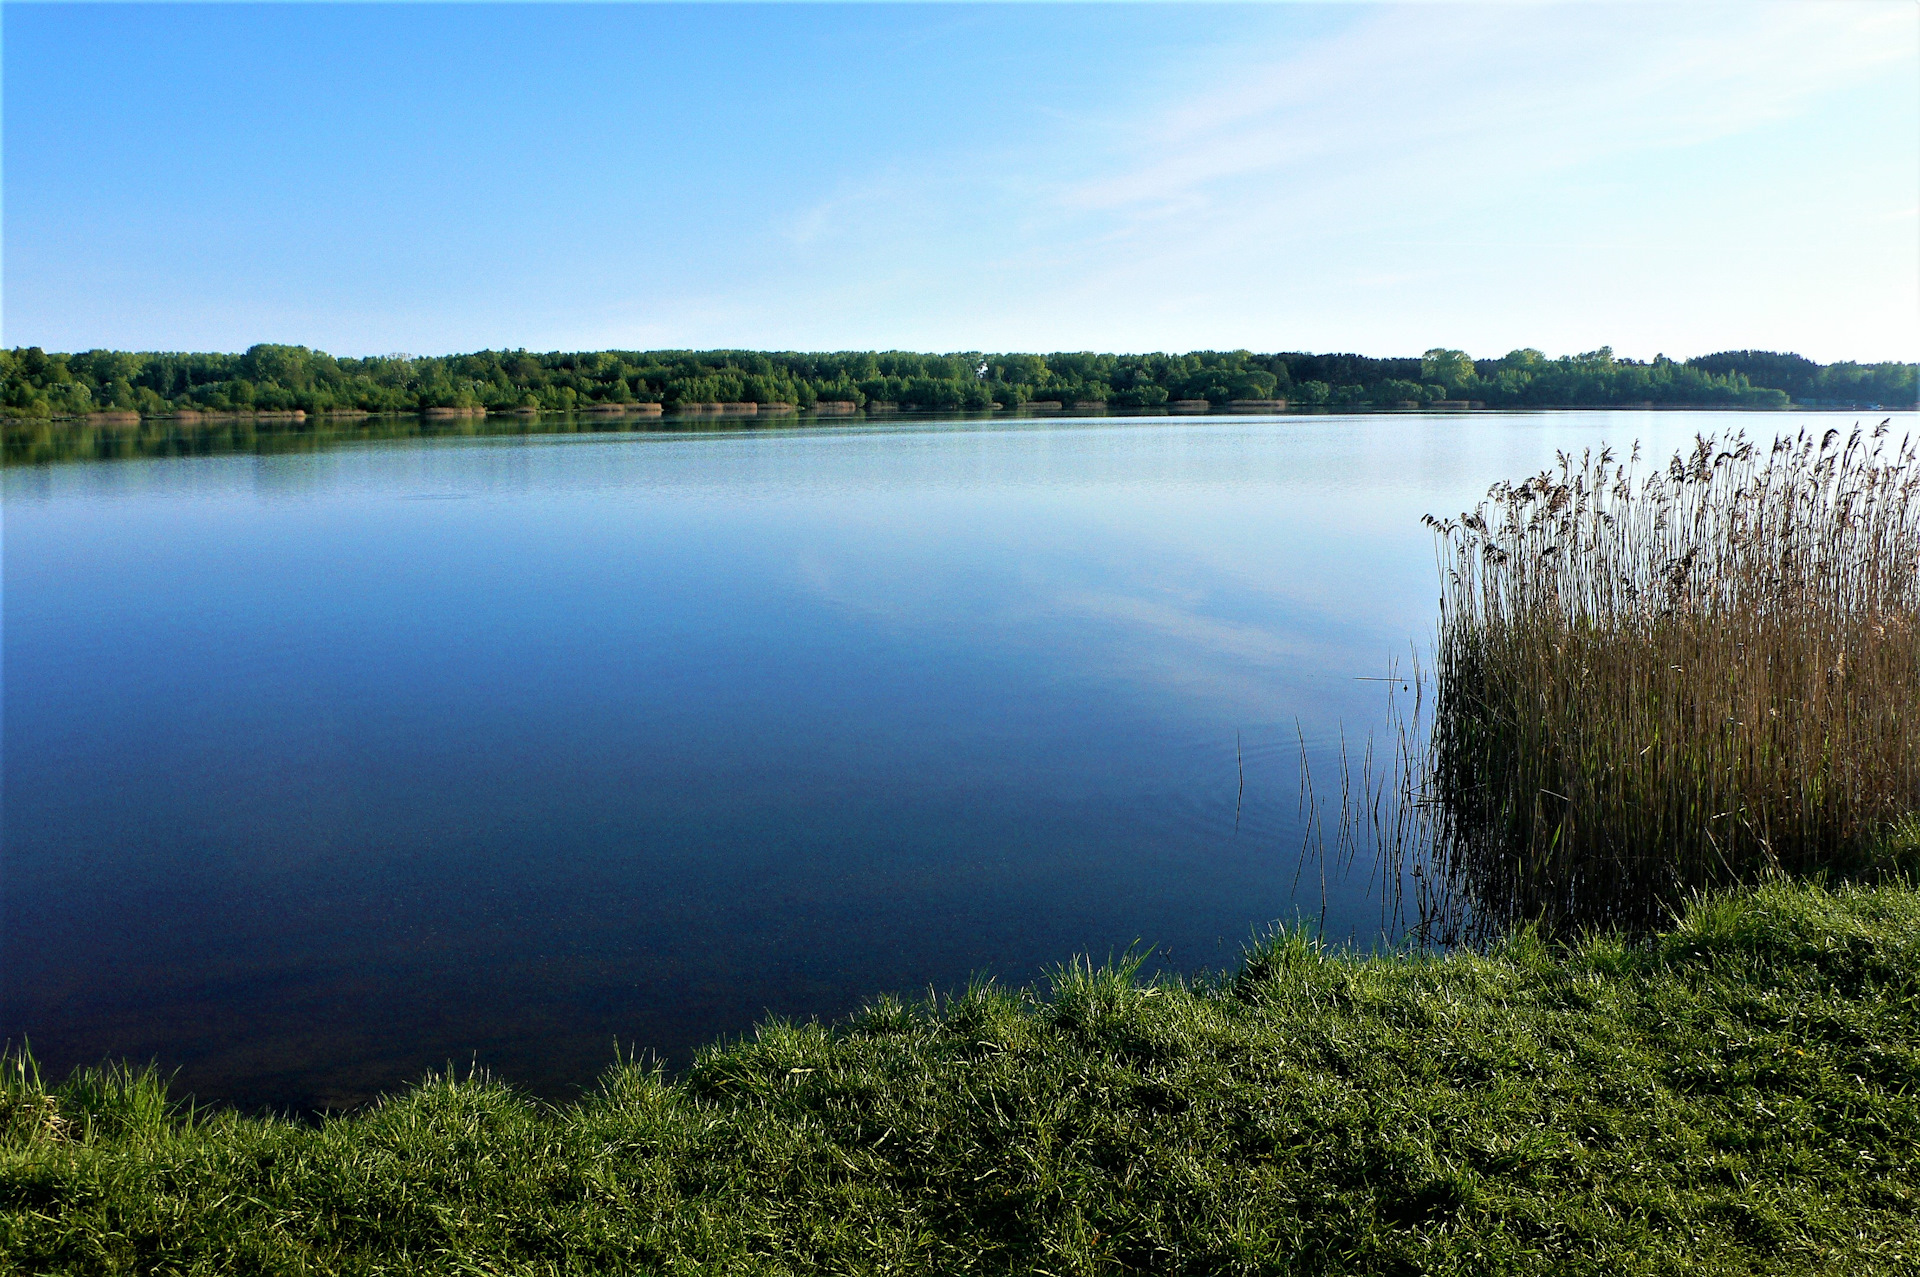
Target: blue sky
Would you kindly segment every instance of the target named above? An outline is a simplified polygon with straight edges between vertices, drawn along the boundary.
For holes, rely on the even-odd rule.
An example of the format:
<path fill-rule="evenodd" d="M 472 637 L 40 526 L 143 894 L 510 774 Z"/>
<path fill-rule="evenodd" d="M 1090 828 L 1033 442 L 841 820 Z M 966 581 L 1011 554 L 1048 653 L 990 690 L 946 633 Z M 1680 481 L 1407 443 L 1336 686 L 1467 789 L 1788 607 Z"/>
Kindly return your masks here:
<path fill-rule="evenodd" d="M 237 349 L 268 339 L 352 354 L 526 346 L 1143 350 L 1235 347 L 1408 353 L 1443 344 L 1491 357 L 1516 346 L 1684 355 L 1734 347 L 1794 349 L 1820 359 L 1920 358 L 1920 8 L 1906 0 L 1833 4 L 1157 5 L 5 5 L 3 342 L 56 348 Z"/>

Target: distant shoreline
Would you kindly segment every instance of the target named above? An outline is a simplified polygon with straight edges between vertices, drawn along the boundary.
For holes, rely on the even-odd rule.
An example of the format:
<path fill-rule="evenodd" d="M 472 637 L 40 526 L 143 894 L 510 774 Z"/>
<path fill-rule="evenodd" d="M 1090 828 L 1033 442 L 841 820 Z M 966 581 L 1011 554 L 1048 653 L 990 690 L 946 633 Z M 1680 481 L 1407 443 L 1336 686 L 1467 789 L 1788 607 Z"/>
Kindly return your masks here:
<path fill-rule="evenodd" d="M 242 353 L 90 351 L 52 354 L 37 347 L 0 349 L 0 418 L 116 425 L 138 421 L 304 423 L 311 417 L 419 415 L 434 418 L 602 414 L 613 417 L 845 417 L 908 412 L 1138 414 L 1352 412 L 1485 409 L 1911 407 L 1920 399 L 1920 363 L 1819 363 L 1788 353 L 1742 350 L 1686 358 L 1617 358 L 1609 347 L 1556 358 L 1530 348 L 1479 361 L 1458 350 L 1433 348 L 1416 357 L 1202 350 L 1183 354 L 830 352 L 489 350 L 445 356 L 338 357 L 302 346 L 260 344 Z"/>
<path fill-rule="evenodd" d="M 111 411 L 43 417 L 5 417 L 7 427 L 34 425 L 95 426 L 255 424 L 272 425 L 328 424 L 370 420 L 535 420 L 551 418 L 702 419 L 802 417 L 831 418 L 906 418 L 1043 416 L 1051 418 L 1106 417 L 1343 416 L 1394 414 L 1508 415 L 1547 411 L 1735 411 L 1759 413 L 1822 411 L 1917 411 L 1920 405 L 1840 404 L 1800 404 L 1758 405 L 1643 402 L 1635 403 L 1549 403 L 1509 405 L 1449 401 L 1327 405 L 1261 401 L 1230 401 L 1205 406 L 1032 403 L 961 409 L 916 408 L 883 403 L 861 406 L 725 403 L 656 404 L 619 406 L 597 405 L 567 410 L 490 409 L 420 409 L 377 411 L 359 409 L 244 412 L 228 411 L 180 411 L 145 414 L 131 411 Z"/>

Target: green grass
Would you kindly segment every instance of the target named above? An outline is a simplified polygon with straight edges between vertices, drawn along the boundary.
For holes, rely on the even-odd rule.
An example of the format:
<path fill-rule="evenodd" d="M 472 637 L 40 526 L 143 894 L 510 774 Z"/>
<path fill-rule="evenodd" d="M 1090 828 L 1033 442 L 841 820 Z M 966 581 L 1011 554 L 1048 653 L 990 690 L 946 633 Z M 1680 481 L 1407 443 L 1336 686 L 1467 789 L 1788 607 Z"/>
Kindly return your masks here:
<path fill-rule="evenodd" d="M 92 1070 L 48 1090 L 18 1058 L 0 1100 L 0 1269 L 35 1273 L 1100 1272 L 1208 1273 L 1916 1273 L 1920 1256 L 1920 891 L 1904 884 L 1828 888 L 1776 883 L 1704 900 L 1656 936 L 1551 945 L 1530 932 L 1481 952 L 1373 958 L 1334 952 L 1284 930 L 1251 948 L 1237 974 L 1189 984 L 1139 981 L 1126 964 L 1064 969 L 1046 990 L 975 989 L 932 1006 L 882 1000 L 845 1025 L 776 1026 L 708 1051 L 679 1079 L 624 1063 L 575 1106 L 544 1108 L 485 1078 L 435 1077 L 368 1110 L 316 1124 L 178 1109 L 152 1073 Z"/>

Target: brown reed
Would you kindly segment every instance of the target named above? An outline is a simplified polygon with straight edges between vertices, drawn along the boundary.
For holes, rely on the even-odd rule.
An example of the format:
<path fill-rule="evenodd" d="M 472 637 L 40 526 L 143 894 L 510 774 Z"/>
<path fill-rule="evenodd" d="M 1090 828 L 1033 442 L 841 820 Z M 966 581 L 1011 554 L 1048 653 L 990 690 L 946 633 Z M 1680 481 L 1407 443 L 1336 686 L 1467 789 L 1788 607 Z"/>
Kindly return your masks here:
<path fill-rule="evenodd" d="M 1368 825 L 1384 845 L 1395 893 L 1412 888 L 1420 924 L 1443 939 L 1495 934 L 1517 924 L 1643 926 L 1663 919 L 1688 893 L 1780 873 L 1871 871 L 1920 801 L 1920 469 L 1912 439 L 1890 443 L 1886 421 L 1875 430 L 1784 436 L 1764 453 L 1743 437 L 1703 438 L 1664 467 L 1641 474 L 1638 449 L 1623 463 L 1609 450 L 1559 457 L 1559 466 L 1518 484 L 1497 484 L 1478 508 L 1453 520 L 1427 519 L 1438 535 L 1444 594 L 1430 687 L 1418 668 L 1412 719 L 1400 714 L 1400 749 L 1392 776 L 1362 784 L 1362 792 L 1397 787 L 1398 799 L 1350 814 L 1344 825 Z"/>

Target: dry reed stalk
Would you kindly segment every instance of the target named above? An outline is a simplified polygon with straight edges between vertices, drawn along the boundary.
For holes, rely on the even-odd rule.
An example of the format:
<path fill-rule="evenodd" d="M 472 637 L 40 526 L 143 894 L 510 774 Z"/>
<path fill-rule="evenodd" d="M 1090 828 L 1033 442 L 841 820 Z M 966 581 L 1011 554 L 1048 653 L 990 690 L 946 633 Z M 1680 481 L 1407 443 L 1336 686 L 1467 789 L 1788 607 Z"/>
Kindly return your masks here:
<path fill-rule="evenodd" d="M 1497 484 L 1476 511 L 1429 523 L 1437 532 L 1444 584 L 1429 725 L 1422 672 L 1411 718 L 1398 714 L 1400 745 L 1391 776 L 1368 780 L 1361 810 L 1348 806 L 1343 825 L 1368 827 L 1386 853 L 1390 903 L 1400 909 L 1410 886 L 1421 928 L 1441 939 L 1490 934 L 1519 923 L 1640 926 L 1659 921 L 1688 892 L 1779 872 L 1866 871 L 1890 830 L 1920 808 L 1920 464 L 1911 439 L 1889 447 L 1885 421 L 1875 431 L 1782 437 L 1764 454 L 1741 436 L 1698 442 L 1650 474 L 1604 450 L 1572 458 L 1520 484 Z"/>

